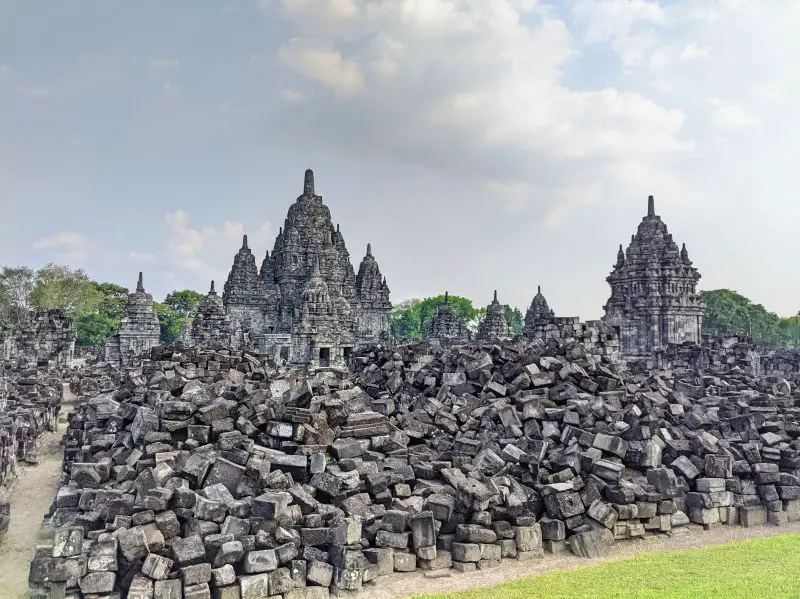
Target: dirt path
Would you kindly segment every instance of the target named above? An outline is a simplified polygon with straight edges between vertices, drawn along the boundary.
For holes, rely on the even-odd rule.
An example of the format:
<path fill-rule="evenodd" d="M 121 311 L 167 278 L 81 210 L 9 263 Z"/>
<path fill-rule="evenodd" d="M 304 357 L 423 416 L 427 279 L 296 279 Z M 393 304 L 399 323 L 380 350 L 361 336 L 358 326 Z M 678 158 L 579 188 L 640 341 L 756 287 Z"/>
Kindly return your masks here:
<path fill-rule="evenodd" d="M 442 577 L 427 576 L 422 571 L 406 574 L 393 574 L 365 587 L 358 599 L 395 599 L 425 594 L 454 593 L 471 589 L 490 587 L 521 578 L 534 576 L 548 572 L 566 570 L 607 562 L 617 561 L 641 554 L 677 550 L 685 550 L 728 543 L 740 540 L 760 538 L 784 534 L 800 534 L 800 523 L 792 523 L 782 527 L 769 525 L 756 528 L 720 525 L 706 532 L 699 525 L 691 525 L 674 530 L 672 536 L 663 535 L 615 543 L 604 558 L 588 560 L 576 557 L 570 553 L 558 555 L 546 555 L 544 559 L 522 562 L 514 560 L 503 560 L 500 566 L 492 569 L 461 574 L 453 571 Z"/>
<path fill-rule="evenodd" d="M 62 464 L 63 452 L 60 441 L 66 427 L 67 414 L 75 396 L 69 392 L 69 387 L 65 385 L 65 394 L 57 430 L 43 434 L 39 454 L 39 464 L 18 467 L 18 479 L 13 482 L 10 488 L 0 491 L 4 499 L 11 502 L 11 519 L 8 532 L 0 542 L 0 595 L 5 599 L 24 599 L 28 597 L 28 576 L 29 568 L 36 546 L 46 541 L 46 532 L 42 530 L 42 519 L 48 511 L 56 493 Z"/>

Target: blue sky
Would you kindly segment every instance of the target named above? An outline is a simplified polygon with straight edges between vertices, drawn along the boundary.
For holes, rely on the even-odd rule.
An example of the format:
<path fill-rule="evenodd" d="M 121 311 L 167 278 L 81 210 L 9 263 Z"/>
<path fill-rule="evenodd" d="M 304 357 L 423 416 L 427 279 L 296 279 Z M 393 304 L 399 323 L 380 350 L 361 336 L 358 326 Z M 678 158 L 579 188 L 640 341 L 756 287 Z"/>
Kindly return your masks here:
<path fill-rule="evenodd" d="M 598 318 L 609 291 L 604 279 L 615 260 L 617 245 L 630 237 L 644 213 L 649 193 L 679 244 L 684 241 L 703 277 L 700 288 L 731 287 L 785 315 L 800 311 L 800 281 L 791 275 L 800 245 L 796 231 L 800 208 L 796 200 L 800 77 L 787 57 L 800 55 L 800 41 L 792 31 L 800 16 L 800 2 L 583 0 L 546 3 L 527 0 L 279 0 L 214 2 L 0 0 L 0 264 L 65 262 L 85 268 L 93 278 L 134 286 L 137 271 L 144 270 L 146 286 L 159 298 L 175 287 L 206 290 L 210 277 L 222 282 L 245 230 L 256 253 L 267 250 L 302 184 L 303 171 L 309 165 L 357 264 L 369 240 L 396 300 L 450 291 L 487 304 L 495 287 L 501 300 L 526 307 L 540 284 L 557 314 Z"/>

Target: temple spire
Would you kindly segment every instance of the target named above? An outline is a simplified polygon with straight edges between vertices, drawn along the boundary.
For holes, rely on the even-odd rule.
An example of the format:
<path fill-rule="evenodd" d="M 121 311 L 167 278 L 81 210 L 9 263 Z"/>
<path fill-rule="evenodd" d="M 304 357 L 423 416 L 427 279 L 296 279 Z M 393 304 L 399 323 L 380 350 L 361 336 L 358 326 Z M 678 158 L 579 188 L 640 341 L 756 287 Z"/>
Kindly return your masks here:
<path fill-rule="evenodd" d="M 314 176 L 313 172 L 310 168 L 305 171 L 304 186 L 304 195 L 314 195 L 315 191 Z"/>
<path fill-rule="evenodd" d="M 498 303 L 497 290 L 494 290 L 493 299 L 493 303 Z"/>
<path fill-rule="evenodd" d="M 541 286 L 539 285 L 537 285 L 537 294 L 541 294 Z"/>
<path fill-rule="evenodd" d="M 136 291 L 139 293 L 143 293 L 145 290 L 143 284 L 143 273 L 140 271 L 138 275 L 138 279 Z"/>
<path fill-rule="evenodd" d="M 650 216 L 655 216 L 654 200 L 654 196 L 650 195 L 649 197 L 648 195 L 648 211 L 647 215 Z"/>
<path fill-rule="evenodd" d="M 372 252 L 371 243 L 368 243 L 367 246 L 366 252 L 366 256 L 371 257 L 372 257 Z"/>
<path fill-rule="evenodd" d="M 215 284 L 214 280 L 211 280 L 210 289 L 209 294 L 215 294 Z"/>
<path fill-rule="evenodd" d="M 249 249 L 248 246 L 248 239 L 247 234 L 244 234 L 243 237 L 242 245 L 242 249 Z"/>
<path fill-rule="evenodd" d="M 445 293 L 444 302 L 447 303 L 449 302 L 449 293 L 447 290 Z"/>

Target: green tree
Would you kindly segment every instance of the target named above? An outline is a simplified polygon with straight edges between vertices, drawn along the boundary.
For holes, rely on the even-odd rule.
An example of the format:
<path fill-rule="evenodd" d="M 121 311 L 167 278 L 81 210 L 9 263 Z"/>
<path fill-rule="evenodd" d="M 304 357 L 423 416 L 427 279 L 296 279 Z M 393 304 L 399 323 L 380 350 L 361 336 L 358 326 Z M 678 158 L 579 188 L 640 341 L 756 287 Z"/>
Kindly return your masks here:
<path fill-rule="evenodd" d="M 393 310 L 390 320 L 390 326 L 393 336 L 415 340 L 422 339 L 425 331 L 435 316 L 438 305 L 444 302 L 444 295 L 440 295 L 423 299 L 413 299 L 398 304 Z M 464 297 L 449 295 L 448 300 L 453 306 L 454 311 L 465 321 L 470 328 L 474 330 L 480 320 L 485 313 L 485 308 L 477 309 L 473 306 L 472 301 Z"/>
<path fill-rule="evenodd" d="M 186 289 L 187 290 L 173 291 L 167 295 L 163 303 L 177 313 L 184 314 L 189 314 L 191 318 L 197 311 L 205 296 L 197 291 Z"/>
<path fill-rule="evenodd" d="M 788 348 L 800 346 L 800 328 L 797 317 L 783 318 L 774 313 L 767 311 L 761 304 L 754 304 L 747 298 L 734 291 L 726 289 L 719 289 L 701 292 L 705 305 L 703 325 L 703 332 L 709 334 L 744 334 L 752 337 L 757 343 L 770 347 Z"/>
<path fill-rule="evenodd" d="M 31 307 L 31 294 L 34 288 L 36 273 L 32 268 L 25 266 L 4 266 L 0 271 L 0 326 L 7 324 L 16 327 L 24 319 Z"/>
<path fill-rule="evenodd" d="M 76 332 L 76 346 L 87 346 L 102 347 L 110 336 L 118 330 L 121 316 L 123 315 L 127 301 L 128 289 L 112 283 L 99 283 L 92 281 L 92 284 L 101 297 L 94 309 L 79 313 L 74 316 L 73 321 Z"/>
<path fill-rule="evenodd" d="M 87 275 L 82 269 L 73 270 L 64 265 L 56 265 L 51 263 L 36 271 L 35 284 L 30 296 L 32 305 L 36 308 L 42 310 L 60 309 L 70 316 L 81 313 L 90 312 L 95 309 L 101 299 L 101 294 Z"/>
<path fill-rule="evenodd" d="M 504 305 L 505 313 L 505 317 L 511 332 L 515 336 L 523 334 L 524 324 L 524 316 L 518 307 L 514 306 L 513 308 L 508 305 Z"/>
<path fill-rule="evenodd" d="M 161 341 L 165 343 L 174 343 L 180 338 L 181 328 L 184 318 L 184 314 L 179 313 L 170 306 L 165 303 L 154 302 L 154 309 L 158 317 L 161 331 L 160 336 Z"/>

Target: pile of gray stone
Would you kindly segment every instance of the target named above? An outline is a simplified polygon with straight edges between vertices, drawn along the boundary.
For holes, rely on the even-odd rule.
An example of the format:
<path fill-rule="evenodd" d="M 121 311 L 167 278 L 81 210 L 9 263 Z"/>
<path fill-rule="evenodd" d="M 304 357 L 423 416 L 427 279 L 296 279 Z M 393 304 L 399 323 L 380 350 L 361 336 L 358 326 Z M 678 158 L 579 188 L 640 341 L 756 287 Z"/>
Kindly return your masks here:
<path fill-rule="evenodd" d="M 61 379 L 57 372 L 38 371 L 34 368 L 18 368 L 7 363 L 0 366 L 0 484 L 6 483 L 7 479 L 15 474 L 19 462 L 33 464 L 38 462 L 38 453 L 41 433 L 55 430 L 63 396 Z"/>
<path fill-rule="evenodd" d="M 33 596 L 254 599 L 262 597 L 311 598 L 348 595 L 392 572 L 470 570 L 494 567 L 504 558 L 524 560 L 566 550 L 585 557 L 599 556 L 613 541 L 661 533 L 692 522 L 708 527 L 720 523 L 750 525 L 800 519 L 800 395 L 780 381 L 752 376 L 735 367 L 704 373 L 690 371 L 623 377 L 604 356 L 591 355 L 584 344 L 540 340 L 530 343 L 438 348 L 423 344 L 374 349 L 354 358 L 353 373 L 322 371 L 306 375 L 266 365 L 244 352 L 154 348 L 140 370 L 131 370 L 111 389 L 81 395 L 67 431 L 63 479 L 50 515 L 56 530 L 54 545 L 37 550 L 29 578 Z"/>

